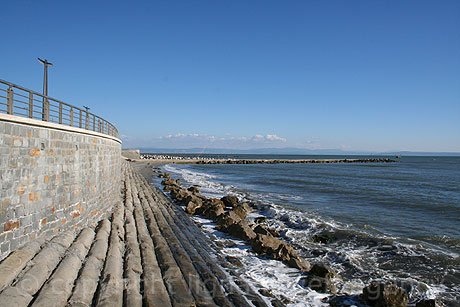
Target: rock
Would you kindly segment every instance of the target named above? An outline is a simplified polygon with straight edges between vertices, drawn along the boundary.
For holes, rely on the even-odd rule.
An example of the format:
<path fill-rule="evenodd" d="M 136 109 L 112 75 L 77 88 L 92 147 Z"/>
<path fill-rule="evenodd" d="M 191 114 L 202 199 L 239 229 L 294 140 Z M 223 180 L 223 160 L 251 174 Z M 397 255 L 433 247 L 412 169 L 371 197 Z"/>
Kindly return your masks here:
<path fill-rule="evenodd" d="M 224 206 L 223 202 L 217 199 L 211 198 L 212 199 L 207 199 L 203 201 L 203 205 L 201 207 L 197 209 L 196 213 L 200 215 L 213 220 L 216 221 L 218 217 L 225 213 Z M 199 199 L 199 196 L 195 196 L 198 197 Z"/>
<path fill-rule="evenodd" d="M 163 189 L 166 192 L 170 192 L 170 191 L 179 189 L 181 188 L 177 185 L 173 184 L 174 185 L 165 185 Z"/>
<path fill-rule="evenodd" d="M 194 194 L 199 194 L 200 192 L 199 188 L 195 186 L 191 186 L 193 187 L 188 187 L 190 188 L 186 189 Z"/>
<path fill-rule="evenodd" d="M 243 267 L 243 265 L 240 260 L 236 257 L 232 256 L 227 256 L 225 257 L 228 262 L 234 265 L 239 267 Z"/>
<path fill-rule="evenodd" d="M 263 216 L 259 216 L 261 217 L 256 217 L 254 220 L 254 222 L 258 224 L 263 223 L 267 221 L 267 218 Z"/>
<path fill-rule="evenodd" d="M 271 234 L 265 227 L 261 225 L 257 225 L 254 229 L 255 232 L 259 234 L 266 235 L 271 235 Z"/>
<path fill-rule="evenodd" d="M 259 254 L 264 254 L 270 256 L 274 254 L 275 252 L 279 247 L 282 242 L 278 239 L 277 239 L 270 235 L 258 234 L 257 235 L 255 239 L 251 241 L 251 245 L 254 251 Z"/>
<path fill-rule="evenodd" d="M 250 228 L 246 221 L 243 220 L 236 223 L 234 223 L 230 225 L 225 229 L 230 235 L 240 239 L 248 241 L 253 239 L 257 236 L 256 234 L 251 227 Z"/>
<path fill-rule="evenodd" d="M 172 191 L 170 193 L 172 198 L 177 201 L 182 202 L 187 197 L 191 195 L 192 194 L 188 191 L 183 189 L 178 189 L 174 190 L 170 190 Z"/>
<path fill-rule="evenodd" d="M 423 300 L 416 303 L 416 307 L 441 307 L 445 305 L 440 301 L 435 299 L 426 299 L 428 300 Z"/>
<path fill-rule="evenodd" d="M 300 283 L 303 287 L 307 287 L 318 292 L 323 293 L 333 293 L 333 294 L 337 293 L 337 290 L 335 286 L 330 279 L 320 277 L 312 275 L 309 274 L 308 276 L 304 277 L 301 278 Z"/>
<path fill-rule="evenodd" d="M 310 270 L 310 264 L 308 261 L 303 259 L 299 257 L 291 257 L 287 262 L 286 264 L 290 267 L 296 268 L 300 270 L 305 272 Z"/>
<path fill-rule="evenodd" d="M 408 303 L 408 295 L 406 291 L 399 287 L 393 284 L 389 283 L 381 283 L 373 282 L 368 286 L 364 288 L 361 296 L 364 301 L 370 306 L 377 307 L 406 307 Z"/>
<path fill-rule="evenodd" d="M 271 234 L 275 237 L 279 237 L 280 236 L 280 232 L 276 230 L 271 228 L 267 228 L 267 229 L 270 233 Z"/>
<path fill-rule="evenodd" d="M 162 181 L 161 182 L 162 185 L 180 185 L 180 181 L 179 179 L 175 180 L 171 178 L 167 177 L 169 178 L 167 178 Z"/>
<path fill-rule="evenodd" d="M 330 279 L 337 277 L 337 276 L 328 265 L 322 263 L 318 263 L 313 265 L 309 272 L 312 275 L 323 278 Z"/>
<path fill-rule="evenodd" d="M 240 217 L 241 219 L 245 219 L 247 216 L 247 211 L 242 207 L 238 205 L 238 206 L 235 207 L 232 211 Z"/>
<path fill-rule="evenodd" d="M 233 211 L 229 211 L 224 214 L 220 215 L 217 220 L 217 225 L 218 230 L 226 231 L 227 228 L 231 225 L 241 222 L 242 219 L 234 212 Z"/>
<path fill-rule="evenodd" d="M 186 204 L 186 207 L 185 211 L 190 214 L 195 214 L 196 209 L 202 206 L 201 205 L 201 204 L 196 203 L 192 201 L 190 201 Z"/>
<path fill-rule="evenodd" d="M 359 295 L 333 295 L 331 296 L 326 298 L 322 301 L 329 303 L 330 307 L 347 307 L 351 306 L 362 307 L 367 307 L 367 306 L 362 300 Z"/>
<path fill-rule="evenodd" d="M 229 195 L 222 197 L 221 200 L 225 205 L 227 207 L 235 207 L 239 202 L 238 198 L 236 196 L 232 195 Z"/>

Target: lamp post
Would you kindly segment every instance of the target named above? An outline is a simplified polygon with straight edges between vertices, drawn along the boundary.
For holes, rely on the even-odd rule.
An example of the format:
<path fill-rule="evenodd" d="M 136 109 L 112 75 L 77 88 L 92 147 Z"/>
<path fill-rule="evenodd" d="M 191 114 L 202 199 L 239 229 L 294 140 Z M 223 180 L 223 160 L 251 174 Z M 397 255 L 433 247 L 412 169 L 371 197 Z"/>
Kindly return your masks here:
<path fill-rule="evenodd" d="M 43 109 L 42 120 L 44 121 L 48 121 L 49 119 L 49 103 L 47 99 L 48 91 L 48 77 L 47 70 L 48 66 L 52 66 L 53 64 L 49 62 L 45 59 L 45 60 L 38 58 L 39 62 L 43 64 L 44 66 L 44 72 L 43 91 Z"/>

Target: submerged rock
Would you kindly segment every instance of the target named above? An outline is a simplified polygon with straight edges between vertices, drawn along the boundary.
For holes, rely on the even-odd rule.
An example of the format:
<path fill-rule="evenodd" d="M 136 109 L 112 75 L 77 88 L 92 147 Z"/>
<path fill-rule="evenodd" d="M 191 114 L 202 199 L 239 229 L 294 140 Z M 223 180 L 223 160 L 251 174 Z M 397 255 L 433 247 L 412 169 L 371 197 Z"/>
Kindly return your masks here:
<path fill-rule="evenodd" d="M 316 263 L 318 264 L 314 264 L 309 272 L 309 274 L 314 275 L 318 277 L 329 279 L 331 279 L 339 276 L 327 265 L 322 263 Z"/>
<path fill-rule="evenodd" d="M 434 299 L 426 299 L 428 300 L 423 300 L 416 303 L 416 307 L 443 307 L 444 305 L 441 301 Z"/>
<path fill-rule="evenodd" d="M 369 305 L 375 307 L 406 307 L 408 303 L 408 295 L 406 291 L 399 287 L 391 283 L 381 283 L 373 282 L 368 286 L 364 288 L 361 296 L 364 301 Z"/>
<path fill-rule="evenodd" d="M 300 282 L 301 286 L 310 288 L 311 289 L 321 293 L 333 293 L 333 294 L 337 293 L 337 290 L 334 284 L 330 279 L 316 276 L 314 275 L 308 275 L 306 276 L 301 278 Z"/>

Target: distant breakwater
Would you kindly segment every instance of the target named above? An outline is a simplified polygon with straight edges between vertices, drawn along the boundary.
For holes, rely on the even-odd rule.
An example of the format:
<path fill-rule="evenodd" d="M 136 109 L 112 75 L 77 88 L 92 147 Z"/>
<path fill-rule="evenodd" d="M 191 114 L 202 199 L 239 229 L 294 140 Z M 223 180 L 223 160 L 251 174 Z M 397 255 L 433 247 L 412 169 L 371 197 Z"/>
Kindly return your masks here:
<path fill-rule="evenodd" d="M 166 157 L 157 158 L 156 156 L 147 154 L 140 155 L 142 160 L 150 160 L 162 163 L 194 164 L 282 164 L 295 163 L 299 164 L 316 163 L 393 163 L 397 161 L 388 158 L 377 158 L 355 159 L 236 159 L 202 158 L 172 157 L 164 158 Z"/>

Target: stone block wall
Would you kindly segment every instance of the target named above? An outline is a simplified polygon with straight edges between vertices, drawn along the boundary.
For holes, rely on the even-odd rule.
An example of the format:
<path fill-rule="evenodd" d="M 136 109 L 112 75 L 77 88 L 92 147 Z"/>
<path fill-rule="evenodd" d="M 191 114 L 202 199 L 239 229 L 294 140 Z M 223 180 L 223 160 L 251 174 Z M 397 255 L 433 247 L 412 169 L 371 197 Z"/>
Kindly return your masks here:
<path fill-rule="evenodd" d="M 100 220 L 120 200 L 121 168 L 121 141 L 116 138 L 80 129 L 8 115 L 0 114 L 0 259 L 2 259 L 15 249 L 38 236 L 51 236 L 66 229 L 80 227 Z"/>

